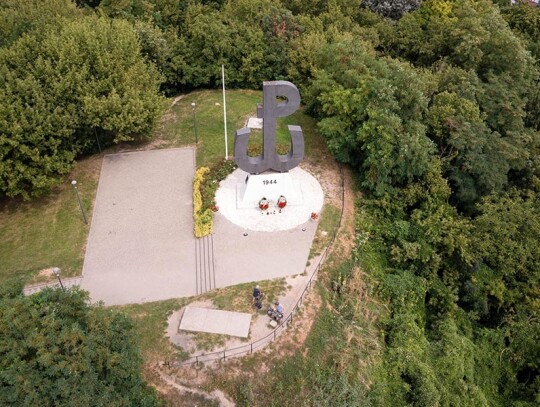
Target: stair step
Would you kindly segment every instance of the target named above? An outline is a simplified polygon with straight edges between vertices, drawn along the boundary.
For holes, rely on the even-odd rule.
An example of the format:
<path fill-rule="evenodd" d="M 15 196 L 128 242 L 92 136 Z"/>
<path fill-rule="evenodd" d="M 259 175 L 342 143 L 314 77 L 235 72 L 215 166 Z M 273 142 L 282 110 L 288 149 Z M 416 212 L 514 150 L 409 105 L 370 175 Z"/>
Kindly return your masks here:
<path fill-rule="evenodd" d="M 205 292 L 215 289 L 215 270 L 214 249 L 213 234 L 196 239 L 196 290 L 197 294 L 202 294 Z"/>

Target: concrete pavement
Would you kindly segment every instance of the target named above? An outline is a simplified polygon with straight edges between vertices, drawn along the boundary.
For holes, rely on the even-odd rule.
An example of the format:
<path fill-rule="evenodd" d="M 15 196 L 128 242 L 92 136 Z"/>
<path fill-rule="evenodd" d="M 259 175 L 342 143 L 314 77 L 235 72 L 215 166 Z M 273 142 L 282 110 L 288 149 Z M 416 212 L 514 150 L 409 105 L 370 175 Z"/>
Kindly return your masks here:
<path fill-rule="evenodd" d="M 93 301 L 102 300 L 108 305 L 144 302 L 195 295 L 195 265 L 192 208 L 192 185 L 195 165 L 193 149 L 167 149 L 125 153 L 104 156 L 83 269 L 82 287 L 90 291 Z"/>
<path fill-rule="evenodd" d="M 192 196 L 192 185 L 195 165 L 193 149 L 165 149 L 109 155 L 104 157 L 84 263 L 81 287 L 90 291 L 92 301 L 102 301 L 107 305 L 115 305 L 155 301 L 196 295 L 204 290 L 281 277 L 302 273 L 305 269 L 317 222 L 308 221 L 289 230 L 274 232 L 249 231 L 230 222 L 217 211 L 214 218 L 214 232 L 212 245 L 204 245 L 205 250 L 210 250 L 207 256 L 197 252 L 196 240 L 193 235 Z M 213 267 L 207 271 L 201 269 L 200 258 Z M 212 284 L 203 284 L 212 277 Z"/>
<path fill-rule="evenodd" d="M 196 307 L 188 307 L 185 308 L 180 324 L 179 329 L 184 331 L 203 332 L 218 334 L 222 334 L 244 338 L 248 338 L 251 321 L 251 314 Z"/>

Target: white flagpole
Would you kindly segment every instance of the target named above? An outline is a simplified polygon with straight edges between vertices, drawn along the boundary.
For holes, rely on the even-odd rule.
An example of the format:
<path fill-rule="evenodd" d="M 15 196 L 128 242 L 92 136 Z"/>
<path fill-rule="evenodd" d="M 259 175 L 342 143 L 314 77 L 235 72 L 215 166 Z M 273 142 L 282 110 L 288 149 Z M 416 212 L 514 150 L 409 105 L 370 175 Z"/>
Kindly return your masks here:
<path fill-rule="evenodd" d="M 225 158 L 227 161 L 228 157 L 228 151 L 227 130 L 227 121 L 226 106 L 225 85 L 224 66 L 222 63 L 222 77 L 223 97 L 224 118 L 224 128 L 225 148 Z"/>

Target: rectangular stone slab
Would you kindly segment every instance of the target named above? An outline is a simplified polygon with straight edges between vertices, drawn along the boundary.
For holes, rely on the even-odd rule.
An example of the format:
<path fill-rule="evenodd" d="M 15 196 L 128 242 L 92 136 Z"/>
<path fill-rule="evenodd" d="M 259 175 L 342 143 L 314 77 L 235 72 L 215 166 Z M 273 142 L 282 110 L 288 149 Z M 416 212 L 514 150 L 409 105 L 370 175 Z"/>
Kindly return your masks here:
<path fill-rule="evenodd" d="M 195 307 L 186 307 L 180 323 L 179 330 L 220 334 L 248 338 L 251 319 L 251 314 L 203 308 Z"/>

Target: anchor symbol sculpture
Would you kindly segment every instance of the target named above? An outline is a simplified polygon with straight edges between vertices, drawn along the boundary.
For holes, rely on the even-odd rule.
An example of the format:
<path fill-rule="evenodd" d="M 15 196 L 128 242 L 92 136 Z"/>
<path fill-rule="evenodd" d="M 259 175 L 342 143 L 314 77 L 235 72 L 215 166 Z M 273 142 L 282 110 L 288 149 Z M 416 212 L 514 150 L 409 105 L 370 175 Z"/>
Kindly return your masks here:
<path fill-rule="evenodd" d="M 288 129 L 291 137 L 291 146 L 288 154 L 280 155 L 276 153 L 276 118 L 289 116 L 300 107 L 300 94 L 295 85 L 287 81 L 264 81 L 263 86 L 263 104 L 257 106 L 257 117 L 263 119 L 263 148 L 262 155 L 255 157 L 248 157 L 247 150 L 251 130 L 247 127 L 237 130 L 235 136 L 234 149 L 235 161 L 239 168 L 251 174 L 259 174 L 269 170 L 280 172 L 286 172 L 297 166 L 302 160 L 304 156 L 304 140 L 301 126 L 289 125 Z M 287 100 L 278 103 L 277 97 L 282 97 Z"/>

